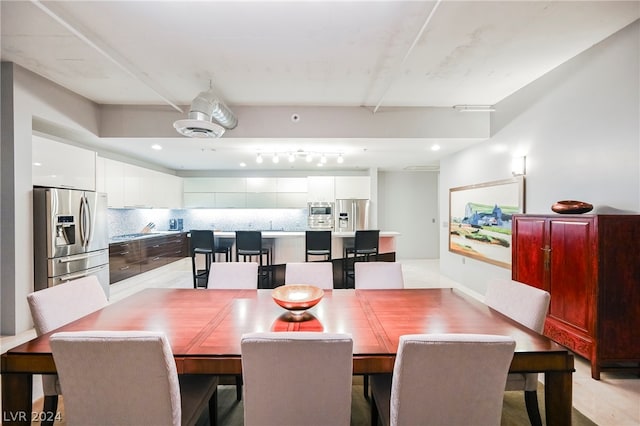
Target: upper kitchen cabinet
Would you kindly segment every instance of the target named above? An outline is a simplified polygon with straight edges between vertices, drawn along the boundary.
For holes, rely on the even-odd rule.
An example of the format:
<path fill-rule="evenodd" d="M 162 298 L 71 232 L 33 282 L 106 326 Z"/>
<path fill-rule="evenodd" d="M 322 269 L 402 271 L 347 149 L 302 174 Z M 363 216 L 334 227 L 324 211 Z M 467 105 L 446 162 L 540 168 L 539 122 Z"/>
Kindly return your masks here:
<path fill-rule="evenodd" d="M 367 176 L 335 176 L 335 199 L 370 199 L 371 192 L 370 189 L 370 178 Z"/>
<path fill-rule="evenodd" d="M 32 185 L 87 190 L 96 191 L 96 155 L 94 151 L 55 141 L 37 136 L 33 136 L 32 143 Z"/>
<path fill-rule="evenodd" d="M 309 176 L 307 179 L 308 190 L 307 197 L 307 202 L 332 202 L 336 199 L 335 192 L 335 178 L 332 176 Z"/>
<path fill-rule="evenodd" d="M 246 179 L 246 193 L 277 193 L 277 179 L 270 177 L 250 177 Z"/>
<path fill-rule="evenodd" d="M 183 189 L 182 178 L 176 176 L 104 158 L 100 161 L 104 163 L 104 190 L 108 195 L 108 207 L 113 208 L 182 208 L 182 193 Z"/>

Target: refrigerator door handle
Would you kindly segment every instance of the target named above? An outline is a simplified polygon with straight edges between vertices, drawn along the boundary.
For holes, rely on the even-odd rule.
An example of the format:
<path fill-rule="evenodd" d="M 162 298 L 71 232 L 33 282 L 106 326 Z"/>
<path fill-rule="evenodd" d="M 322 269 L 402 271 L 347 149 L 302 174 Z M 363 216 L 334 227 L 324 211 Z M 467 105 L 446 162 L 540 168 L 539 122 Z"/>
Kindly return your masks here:
<path fill-rule="evenodd" d="M 55 260 L 59 263 L 66 263 L 75 261 L 79 260 L 79 259 L 78 255 L 74 256 L 70 256 L 58 258 Z M 104 254 L 101 252 L 92 252 L 88 253 L 84 254 L 86 255 L 82 255 L 82 259 L 84 259 L 97 256 L 101 256 Z"/>
<path fill-rule="evenodd" d="M 91 241 L 93 237 L 93 226 L 91 206 L 86 196 L 84 196 L 85 207 L 86 221 L 86 246 L 88 246 Z"/>
<path fill-rule="evenodd" d="M 91 223 L 91 214 L 89 204 L 86 196 L 81 197 L 80 214 L 80 226 L 81 242 L 82 246 L 86 248 L 88 246 L 91 236 L 91 231 L 90 227 Z"/>
<path fill-rule="evenodd" d="M 84 277 L 88 275 L 99 271 L 104 269 L 108 267 L 108 265 L 104 265 L 104 266 L 97 267 L 90 270 L 86 270 L 79 272 L 71 274 L 68 274 L 57 277 L 59 279 L 63 281 L 71 280 Z"/>

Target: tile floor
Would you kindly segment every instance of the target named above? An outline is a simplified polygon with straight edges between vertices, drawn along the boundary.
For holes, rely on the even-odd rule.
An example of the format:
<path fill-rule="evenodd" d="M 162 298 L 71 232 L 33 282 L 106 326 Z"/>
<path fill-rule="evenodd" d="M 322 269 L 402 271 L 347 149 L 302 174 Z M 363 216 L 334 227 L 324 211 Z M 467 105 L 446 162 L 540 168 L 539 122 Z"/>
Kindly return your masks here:
<path fill-rule="evenodd" d="M 576 356 L 576 371 L 574 375 L 573 398 L 574 406 L 586 416 L 600 426 L 640 426 L 640 377 L 634 374 L 616 373 L 603 373 L 600 381 L 593 380 L 590 375 L 590 366 L 586 360 Z M 192 284 L 190 259 L 185 259 L 112 285 L 110 301 L 112 303 L 127 297 L 145 288 L 152 287 L 191 288 Z M 401 260 L 406 287 L 411 288 L 447 287 L 460 288 L 457 283 L 439 274 L 439 260 Z M 30 330 L 17 336 L 0 336 L 0 353 L 35 336 L 35 332 Z M 40 379 L 35 379 L 34 384 L 34 398 L 39 398 L 41 394 Z"/>

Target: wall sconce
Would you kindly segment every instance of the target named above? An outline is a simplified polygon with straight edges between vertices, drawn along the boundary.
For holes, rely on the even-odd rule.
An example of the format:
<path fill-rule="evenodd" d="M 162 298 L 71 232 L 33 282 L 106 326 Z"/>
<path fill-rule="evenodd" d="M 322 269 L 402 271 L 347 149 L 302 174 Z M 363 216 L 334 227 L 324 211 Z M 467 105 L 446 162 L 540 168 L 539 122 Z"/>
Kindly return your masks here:
<path fill-rule="evenodd" d="M 512 157 L 511 169 L 513 177 L 514 176 L 518 176 L 525 175 L 526 171 L 526 157 L 524 156 L 515 156 L 517 157 Z"/>

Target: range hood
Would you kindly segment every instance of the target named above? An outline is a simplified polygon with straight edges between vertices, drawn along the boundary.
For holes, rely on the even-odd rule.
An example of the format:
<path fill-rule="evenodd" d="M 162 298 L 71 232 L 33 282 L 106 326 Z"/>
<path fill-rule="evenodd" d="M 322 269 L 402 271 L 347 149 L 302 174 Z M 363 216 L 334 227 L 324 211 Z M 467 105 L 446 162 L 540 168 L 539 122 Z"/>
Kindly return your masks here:
<path fill-rule="evenodd" d="M 174 128 L 181 134 L 188 137 L 199 138 L 220 138 L 228 128 L 228 130 L 235 128 L 238 122 L 236 117 L 230 110 L 216 95 L 212 90 L 200 92 L 192 102 L 188 115 L 188 119 L 178 120 L 174 122 Z"/>

